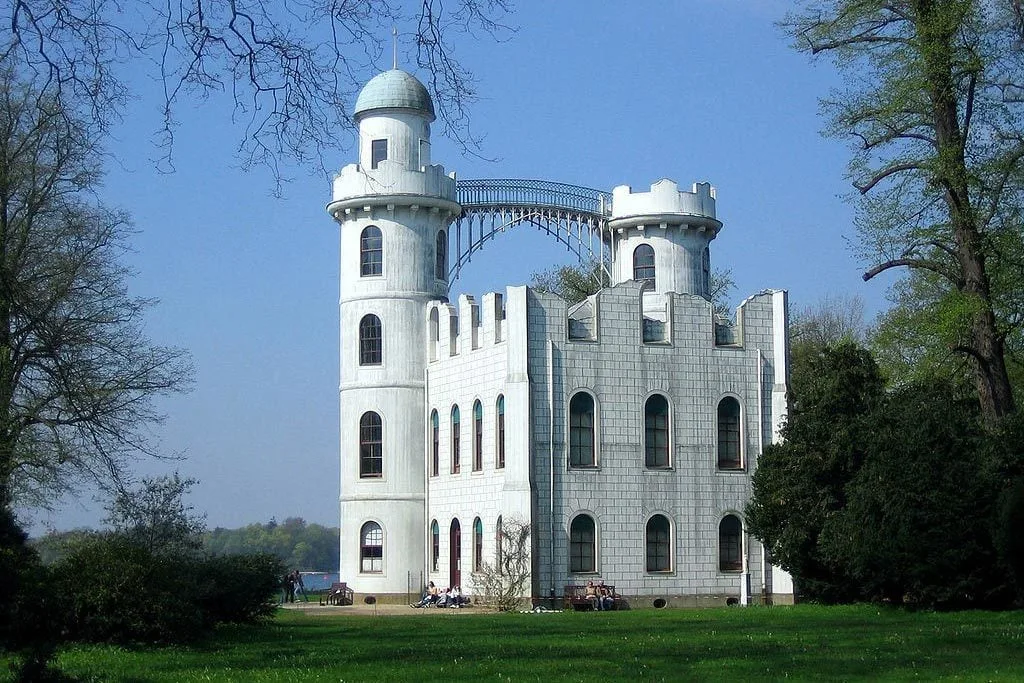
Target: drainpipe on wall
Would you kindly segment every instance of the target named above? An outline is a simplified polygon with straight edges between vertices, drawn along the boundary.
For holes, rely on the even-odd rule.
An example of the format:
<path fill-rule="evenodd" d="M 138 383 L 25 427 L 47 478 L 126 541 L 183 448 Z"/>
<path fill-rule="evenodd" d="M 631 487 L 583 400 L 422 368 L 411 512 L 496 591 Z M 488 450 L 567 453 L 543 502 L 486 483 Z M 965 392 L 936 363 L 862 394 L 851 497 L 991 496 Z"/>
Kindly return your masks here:
<path fill-rule="evenodd" d="M 555 585 L 554 577 L 555 569 L 554 555 L 555 541 L 554 471 L 555 465 L 555 455 L 553 441 L 554 419 L 554 398 L 553 341 L 549 338 L 547 342 L 547 356 L 549 415 L 548 447 L 549 453 L 549 588 L 550 594 L 554 595 Z"/>
<path fill-rule="evenodd" d="M 758 461 L 763 453 L 764 418 L 763 411 L 764 406 L 763 395 L 764 371 L 764 357 L 762 352 L 759 348 L 757 351 L 758 365 L 758 389 L 757 393 L 758 405 Z M 761 543 L 761 581 L 760 579 L 762 602 L 766 594 L 766 576 L 767 570 L 766 553 L 763 543 Z"/>
<path fill-rule="evenodd" d="M 426 523 L 422 532 L 425 537 L 423 562 L 422 566 L 426 569 L 423 575 L 429 577 L 432 566 L 432 534 L 430 528 L 429 501 L 429 485 L 432 450 L 432 427 L 430 419 L 429 380 L 429 371 L 424 368 L 424 400 L 423 413 L 425 417 L 424 428 L 424 438 L 423 442 L 425 446 L 423 454 L 424 458 L 424 519 Z M 421 595 L 424 586 L 420 585 Z"/>

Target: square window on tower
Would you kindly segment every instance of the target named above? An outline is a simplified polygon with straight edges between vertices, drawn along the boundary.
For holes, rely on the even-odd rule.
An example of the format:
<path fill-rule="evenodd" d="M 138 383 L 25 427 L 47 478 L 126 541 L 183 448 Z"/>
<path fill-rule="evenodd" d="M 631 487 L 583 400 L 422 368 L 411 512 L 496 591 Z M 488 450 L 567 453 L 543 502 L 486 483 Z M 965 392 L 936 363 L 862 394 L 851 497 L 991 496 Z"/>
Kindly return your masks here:
<path fill-rule="evenodd" d="M 387 139 L 376 139 L 371 141 L 371 169 L 376 169 L 381 161 L 388 159 L 388 143 Z"/>

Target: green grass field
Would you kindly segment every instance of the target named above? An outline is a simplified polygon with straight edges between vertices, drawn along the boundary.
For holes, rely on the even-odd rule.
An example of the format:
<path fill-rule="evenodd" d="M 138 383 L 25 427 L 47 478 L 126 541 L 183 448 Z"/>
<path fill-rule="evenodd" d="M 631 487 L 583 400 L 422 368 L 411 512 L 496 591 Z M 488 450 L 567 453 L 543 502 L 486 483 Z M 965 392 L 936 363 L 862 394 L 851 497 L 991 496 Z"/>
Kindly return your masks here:
<path fill-rule="evenodd" d="M 269 626 L 220 629 L 213 640 L 199 647 L 178 647 L 135 651 L 109 647 L 80 647 L 62 652 L 57 663 L 66 674 L 90 681 L 393 681 L 417 680 L 528 681 L 536 680 L 615 681 L 800 679 L 971 680 L 1024 680 L 1024 612 L 913 613 L 867 606 L 826 608 L 800 605 L 796 607 L 532 614 L 442 614 L 427 612 L 404 616 L 317 615 L 283 611 Z"/>

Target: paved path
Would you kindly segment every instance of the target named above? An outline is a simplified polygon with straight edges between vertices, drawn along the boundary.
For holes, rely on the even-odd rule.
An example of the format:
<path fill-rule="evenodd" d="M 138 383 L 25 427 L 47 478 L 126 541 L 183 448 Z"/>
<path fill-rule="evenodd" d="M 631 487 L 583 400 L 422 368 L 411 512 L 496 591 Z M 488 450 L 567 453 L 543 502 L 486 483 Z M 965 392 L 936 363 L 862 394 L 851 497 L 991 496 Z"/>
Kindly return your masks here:
<path fill-rule="evenodd" d="M 489 613 L 490 609 L 480 606 L 460 608 L 413 608 L 406 604 L 388 604 L 368 605 L 361 603 L 345 606 L 319 605 L 317 601 L 288 603 L 280 606 L 284 609 L 301 611 L 313 615 L 333 615 L 344 614 L 378 616 L 404 616 L 421 614 L 452 615 Z"/>

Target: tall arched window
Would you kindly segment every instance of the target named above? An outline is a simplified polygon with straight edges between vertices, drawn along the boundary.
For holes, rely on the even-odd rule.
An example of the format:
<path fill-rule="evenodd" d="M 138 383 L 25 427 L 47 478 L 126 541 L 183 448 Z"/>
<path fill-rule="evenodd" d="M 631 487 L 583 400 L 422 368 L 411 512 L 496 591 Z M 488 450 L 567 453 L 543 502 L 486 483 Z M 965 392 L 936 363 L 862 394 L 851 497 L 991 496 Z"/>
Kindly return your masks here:
<path fill-rule="evenodd" d="M 431 476 L 439 476 L 439 418 L 437 410 L 432 410 L 431 415 L 432 443 L 432 453 Z"/>
<path fill-rule="evenodd" d="M 670 466 L 669 455 L 670 450 L 669 439 L 669 408 L 667 399 L 662 394 L 652 394 L 645 403 L 645 465 L 649 468 L 666 468 Z"/>
<path fill-rule="evenodd" d="M 362 231 L 360 239 L 360 276 L 377 276 L 382 274 L 383 252 L 383 239 L 381 230 L 376 226 L 368 226 Z"/>
<path fill-rule="evenodd" d="M 671 551 L 670 532 L 671 526 L 667 517 L 659 514 L 651 517 L 648 521 L 646 527 L 646 572 L 666 572 L 671 571 Z"/>
<path fill-rule="evenodd" d="M 454 518 L 451 523 L 449 537 L 449 586 L 461 585 L 461 550 L 462 546 L 461 535 L 461 525 L 458 519 Z"/>
<path fill-rule="evenodd" d="M 653 285 L 655 281 L 655 253 L 653 248 L 648 244 L 641 244 L 633 251 L 633 279 L 639 282 L 649 282 Z"/>
<path fill-rule="evenodd" d="M 702 285 L 704 289 L 704 293 L 706 297 L 710 298 L 712 293 L 711 288 L 710 261 L 709 250 L 706 246 L 702 251 Z"/>
<path fill-rule="evenodd" d="M 439 564 L 440 543 L 439 528 L 438 521 L 433 520 L 431 526 L 431 559 L 431 571 L 438 572 Z"/>
<path fill-rule="evenodd" d="M 442 230 L 437 233 L 436 242 L 435 265 L 435 278 L 441 280 L 447 280 L 447 234 Z"/>
<path fill-rule="evenodd" d="M 439 314 L 437 308 L 432 308 L 430 312 L 428 321 L 429 333 L 428 341 L 429 349 L 429 357 L 430 361 L 436 361 L 438 356 L 439 336 Z"/>
<path fill-rule="evenodd" d="M 477 400 L 474 404 L 473 409 L 473 471 L 482 471 L 482 449 L 483 427 L 483 414 L 481 401 Z"/>
<path fill-rule="evenodd" d="M 499 395 L 496 404 L 496 468 L 505 468 L 505 401 L 503 395 Z"/>
<path fill-rule="evenodd" d="M 478 516 L 474 521 L 473 530 L 473 571 L 478 572 L 482 571 L 483 561 L 483 525 L 481 520 Z"/>
<path fill-rule="evenodd" d="M 589 393 L 582 391 L 573 395 L 570 401 L 569 412 L 569 467 L 591 467 L 596 465 L 595 452 L 595 413 L 594 399 Z"/>
<path fill-rule="evenodd" d="M 740 442 L 740 405 L 736 398 L 728 396 L 720 401 L 717 412 L 718 424 L 718 442 L 717 449 L 719 469 L 742 469 L 742 464 Z"/>
<path fill-rule="evenodd" d="M 451 472 L 456 475 L 460 470 L 460 411 L 456 404 L 452 409 L 451 416 Z"/>
<path fill-rule="evenodd" d="M 360 532 L 360 573 L 379 573 L 383 571 L 383 533 L 379 524 L 373 521 L 364 523 Z"/>
<path fill-rule="evenodd" d="M 368 314 L 361 319 L 359 326 L 359 365 L 380 365 L 382 361 L 382 327 L 380 319 L 376 315 Z"/>
<path fill-rule="evenodd" d="M 596 530 L 593 518 L 586 514 L 582 514 L 575 517 L 570 524 L 570 547 L 569 570 L 575 573 L 591 573 L 596 571 Z"/>
<path fill-rule="evenodd" d="M 719 528 L 719 567 L 721 571 L 742 571 L 742 524 L 738 517 L 730 514 L 726 516 L 721 520 Z"/>
<path fill-rule="evenodd" d="M 498 574 L 501 575 L 504 573 L 504 560 L 503 553 L 504 545 L 503 522 L 502 516 L 499 515 L 496 522 L 495 533 L 495 559 Z"/>
<path fill-rule="evenodd" d="M 360 451 L 359 468 L 360 478 L 378 478 L 382 476 L 382 421 L 380 415 L 371 411 L 363 414 L 360 420 L 359 431 Z"/>

